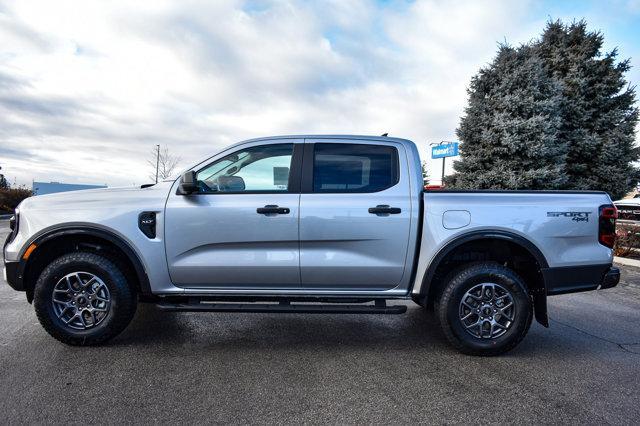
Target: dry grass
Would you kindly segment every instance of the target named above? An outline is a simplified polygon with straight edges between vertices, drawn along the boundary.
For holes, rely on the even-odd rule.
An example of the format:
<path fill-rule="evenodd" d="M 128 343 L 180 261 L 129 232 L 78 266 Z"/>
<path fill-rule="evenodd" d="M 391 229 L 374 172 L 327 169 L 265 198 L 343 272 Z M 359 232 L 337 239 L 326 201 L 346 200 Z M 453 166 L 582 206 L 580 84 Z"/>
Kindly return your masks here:
<path fill-rule="evenodd" d="M 613 249 L 615 256 L 626 257 L 638 257 L 638 249 L 640 249 L 640 226 L 632 224 L 626 224 L 618 223 L 616 227 L 616 241 Z"/>

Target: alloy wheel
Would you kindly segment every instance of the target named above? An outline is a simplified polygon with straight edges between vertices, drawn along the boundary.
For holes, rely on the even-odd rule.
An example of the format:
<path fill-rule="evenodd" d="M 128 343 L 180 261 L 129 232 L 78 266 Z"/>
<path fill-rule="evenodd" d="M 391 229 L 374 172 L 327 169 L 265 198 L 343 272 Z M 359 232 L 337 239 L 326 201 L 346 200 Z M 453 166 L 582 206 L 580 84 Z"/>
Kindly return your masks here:
<path fill-rule="evenodd" d="M 108 315 L 111 305 L 111 299 L 109 291 L 104 281 L 94 274 L 86 272 L 72 272 L 61 278 L 55 286 L 52 295 L 52 302 L 54 311 L 58 318 L 68 327 L 79 330 L 91 329 L 101 323 Z"/>
<path fill-rule="evenodd" d="M 503 335 L 513 323 L 516 313 L 514 299 L 511 293 L 501 285 L 493 283 L 481 283 L 468 290 L 463 297 L 459 305 L 459 318 L 465 330 L 470 334 L 477 338 L 486 339 L 494 339 Z"/>

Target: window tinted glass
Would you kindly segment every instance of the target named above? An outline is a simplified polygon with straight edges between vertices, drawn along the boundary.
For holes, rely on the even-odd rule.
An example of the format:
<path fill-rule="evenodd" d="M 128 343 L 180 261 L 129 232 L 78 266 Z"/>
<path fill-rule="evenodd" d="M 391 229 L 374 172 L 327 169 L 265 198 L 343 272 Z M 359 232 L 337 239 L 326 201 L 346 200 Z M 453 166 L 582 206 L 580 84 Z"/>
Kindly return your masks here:
<path fill-rule="evenodd" d="M 397 150 L 391 146 L 356 144 L 334 144 L 316 143 L 315 147 L 314 162 L 314 175 L 313 182 L 314 192 L 377 192 L 395 185 L 398 181 L 398 161 Z"/>
<path fill-rule="evenodd" d="M 200 193 L 240 192 L 249 191 L 279 191 L 286 192 L 288 188 L 288 181 L 294 144 L 276 144 L 252 147 L 237 151 L 214 162 L 198 172 L 197 176 Z"/>

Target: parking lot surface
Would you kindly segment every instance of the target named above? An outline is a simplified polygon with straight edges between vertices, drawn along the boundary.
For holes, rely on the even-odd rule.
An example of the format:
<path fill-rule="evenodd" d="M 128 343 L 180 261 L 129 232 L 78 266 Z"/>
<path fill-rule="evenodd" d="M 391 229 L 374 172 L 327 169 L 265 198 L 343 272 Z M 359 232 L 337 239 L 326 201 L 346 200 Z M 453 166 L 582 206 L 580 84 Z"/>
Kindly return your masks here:
<path fill-rule="evenodd" d="M 640 270 L 624 266 L 621 285 L 614 289 L 549 298 L 551 329 L 534 324 L 525 340 L 513 351 L 498 358 L 479 358 L 461 355 L 448 346 L 433 317 L 411 302 L 405 316 L 200 313 L 163 313 L 148 305 L 141 305 L 131 326 L 106 346 L 91 348 L 68 347 L 50 338 L 40 326 L 25 296 L 0 281 L 0 412 L 3 423 L 171 423 L 193 421 L 211 423 L 516 423 L 539 423 L 638 424 L 640 414 Z M 8 233 L 6 222 L 0 222 L 0 242 Z"/>

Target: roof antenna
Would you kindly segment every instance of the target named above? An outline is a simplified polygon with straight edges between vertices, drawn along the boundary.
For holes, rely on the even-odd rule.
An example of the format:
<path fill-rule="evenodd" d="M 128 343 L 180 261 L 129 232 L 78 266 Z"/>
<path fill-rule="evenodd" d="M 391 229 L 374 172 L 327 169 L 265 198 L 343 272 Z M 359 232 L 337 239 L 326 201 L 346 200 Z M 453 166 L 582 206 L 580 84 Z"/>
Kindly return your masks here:
<path fill-rule="evenodd" d="M 388 137 L 388 133 L 384 133 L 380 136 L 383 137 Z"/>

